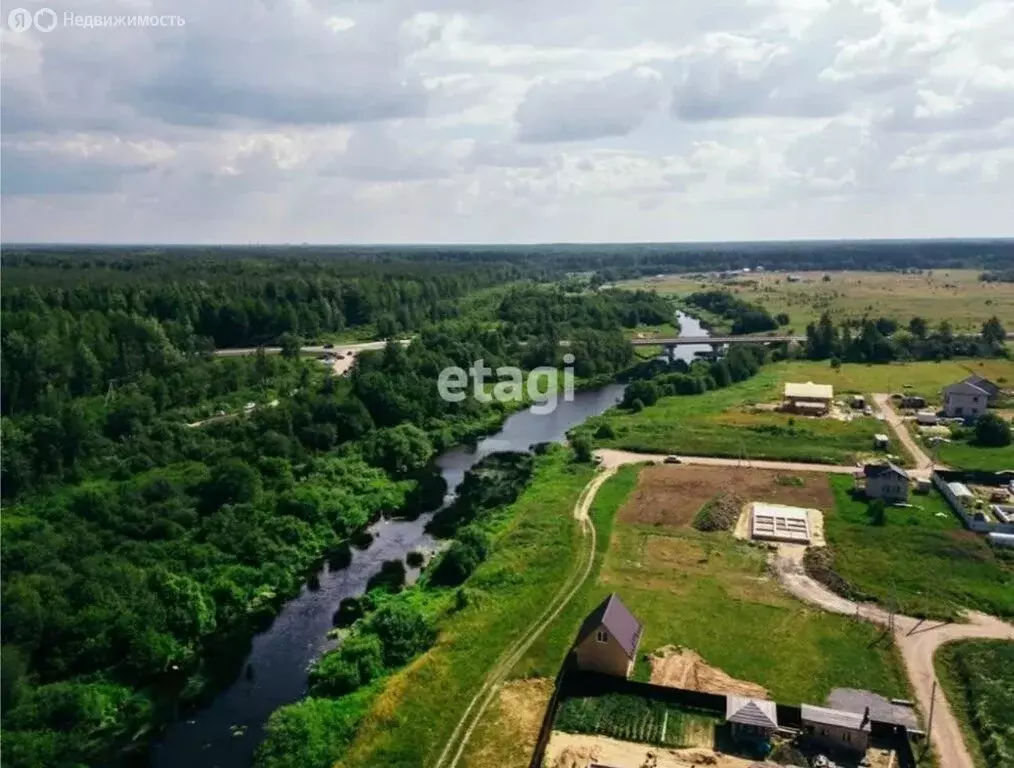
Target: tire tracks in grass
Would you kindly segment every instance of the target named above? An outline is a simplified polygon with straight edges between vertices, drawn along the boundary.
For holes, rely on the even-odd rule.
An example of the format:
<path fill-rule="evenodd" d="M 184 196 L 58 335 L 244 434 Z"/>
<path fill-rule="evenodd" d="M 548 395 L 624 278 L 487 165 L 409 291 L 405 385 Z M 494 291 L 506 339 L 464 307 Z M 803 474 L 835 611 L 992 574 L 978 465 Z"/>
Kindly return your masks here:
<path fill-rule="evenodd" d="M 599 473 L 582 489 L 573 511 L 574 517 L 580 522 L 582 551 L 577 558 L 578 568 L 571 572 L 546 609 L 524 634 L 507 648 L 487 675 L 482 686 L 472 699 L 443 748 L 434 768 L 456 768 L 472 734 L 499 690 L 506 677 L 547 627 L 555 620 L 584 584 L 593 569 L 597 545 L 597 534 L 589 513 L 591 505 L 602 485 L 617 472 L 615 467 L 610 467 Z"/>

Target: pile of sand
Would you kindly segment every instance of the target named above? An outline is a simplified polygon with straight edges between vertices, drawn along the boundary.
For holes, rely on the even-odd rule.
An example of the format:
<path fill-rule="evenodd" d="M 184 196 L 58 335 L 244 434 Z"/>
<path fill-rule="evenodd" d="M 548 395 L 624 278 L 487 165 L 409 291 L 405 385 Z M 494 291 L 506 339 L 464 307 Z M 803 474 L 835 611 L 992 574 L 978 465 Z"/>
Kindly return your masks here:
<path fill-rule="evenodd" d="M 768 690 L 752 682 L 739 680 L 730 676 L 720 669 L 708 665 L 696 652 L 676 646 L 666 646 L 653 653 L 650 659 L 651 671 L 650 683 L 716 694 L 729 694 L 753 697 L 768 698 Z"/>

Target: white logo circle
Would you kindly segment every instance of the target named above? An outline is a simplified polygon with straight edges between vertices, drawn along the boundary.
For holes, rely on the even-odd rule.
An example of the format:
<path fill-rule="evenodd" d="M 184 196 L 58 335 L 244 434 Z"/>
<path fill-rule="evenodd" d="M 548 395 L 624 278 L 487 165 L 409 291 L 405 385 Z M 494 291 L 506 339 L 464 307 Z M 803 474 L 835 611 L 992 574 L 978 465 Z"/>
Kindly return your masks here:
<path fill-rule="evenodd" d="M 33 24 L 32 13 L 26 9 L 22 8 L 15 8 L 10 11 L 8 15 L 8 25 L 13 31 L 20 32 L 24 32 L 30 30 Z"/>
<path fill-rule="evenodd" d="M 58 20 L 57 15 L 52 9 L 43 7 L 34 13 L 34 24 L 37 29 L 42 32 L 50 32 L 57 26 Z"/>

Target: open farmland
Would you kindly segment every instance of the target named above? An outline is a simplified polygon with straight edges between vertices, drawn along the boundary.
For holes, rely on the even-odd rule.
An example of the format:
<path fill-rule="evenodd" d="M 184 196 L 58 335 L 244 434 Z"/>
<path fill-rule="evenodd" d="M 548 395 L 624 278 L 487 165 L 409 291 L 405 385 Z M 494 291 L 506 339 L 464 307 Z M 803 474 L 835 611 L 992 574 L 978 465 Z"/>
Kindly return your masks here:
<path fill-rule="evenodd" d="M 985 640 L 958 641 L 944 646 L 938 652 L 935 660 L 939 678 L 964 733 L 966 743 L 978 768 L 1014 765 L 1014 643 L 1007 641 Z"/>
<path fill-rule="evenodd" d="M 664 294 L 683 295 L 702 290 L 727 289 L 743 300 L 762 305 L 772 314 L 785 313 L 790 316 L 790 327 L 800 332 L 827 311 L 836 322 L 849 318 L 888 316 L 905 323 L 914 316 L 921 316 L 933 325 L 948 319 L 956 331 L 978 332 L 983 322 L 993 315 L 1003 318 L 1014 318 L 1014 283 L 981 283 L 978 270 L 929 270 L 916 275 L 888 272 L 799 272 L 800 282 L 788 282 L 786 273 L 754 273 L 732 280 L 724 280 L 713 274 L 696 279 L 681 275 L 632 281 L 621 286 L 652 289 Z"/>
<path fill-rule="evenodd" d="M 905 696 L 907 689 L 893 646 L 872 626 L 841 616 L 815 611 L 785 593 L 768 571 L 766 548 L 735 540 L 728 532 L 704 534 L 686 526 L 704 499 L 712 498 L 736 479 L 728 470 L 703 473 L 699 467 L 665 466 L 642 471 L 639 486 L 617 518 L 600 576 L 586 606 L 615 590 L 645 626 L 635 677 L 647 680 L 651 673 L 647 654 L 673 644 L 696 651 L 707 663 L 740 680 L 754 682 L 769 690 L 773 698 L 785 701 L 822 701 L 833 687 L 867 688 L 888 696 Z M 766 500 L 776 503 L 792 503 L 808 493 L 807 503 L 827 498 L 826 477 L 808 474 L 802 487 L 778 484 L 767 475 L 767 479 L 745 480 L 736 486 L 740 494 L 756 487 Z M 658 491 L 666 483 L 670 493 Z M 754 470 L 741 470 L 745 478 Z"/>
<path fill-rule="evenodd" d="M 852 496 L 852 480 L 846 477 L 832 477 L 830 481 L 835 497 L 834 509 L 824 515 L 825 535 L 833 560 L 833 568 L 854 590 L 852 597 L 872 599 L 908 615 L 947 619 L 955 619 L 963 609 L 975 609 L 1005 617 L 1014 616 L 1014 562 L 990 548 L 982 536 L 965 530 L 942 497 L 935 490 L 926 496 L 913 494 L 910 507 L 888 506 L 883 527 L 875 525 L 868 511 L 867 501 Z"/>
<path fill-rule="evenodd" d="M 584 429 L 594 434 L 612 434 L 612 437 L 595 437 L 600 446 L 649 453 L 678 453 L 742 458 L 806 461 L 830 464 L 854 464 L 862 455 L 871 453 L 873 435 L 883 430 L 883 425 L 872 417 L 858 417 L 849 422 L 836 419 L 795 416 L 770 410 L 771 406 L 781 401 L 782 385 L 789 373 L 779 366 L 770 366 L 751 379 L 720 390 L 713 390 L 703 394 L 666 397 L 635 414 L 615 409 L 601 417 L 589 420 Z M 603 424 L 608 424 L 608 429 L 599 431 Z M 813 381 L 825 381 L 815 376 Z"/>

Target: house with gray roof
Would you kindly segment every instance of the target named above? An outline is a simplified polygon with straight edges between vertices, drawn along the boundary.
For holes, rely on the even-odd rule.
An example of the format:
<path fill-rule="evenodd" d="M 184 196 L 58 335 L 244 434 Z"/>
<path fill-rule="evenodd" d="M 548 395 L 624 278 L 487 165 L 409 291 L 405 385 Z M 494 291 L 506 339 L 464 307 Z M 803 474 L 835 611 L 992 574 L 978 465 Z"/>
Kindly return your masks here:
<path fill-rule="evenodd" d="M 947 417 L 971 420 L 985 413 L 991 400 L 994 400 L 999 389 L 981 377 L 975 378 L 971 376 L 962 381 L 944 388 L 943 393 L 944 412 Z"/>
<path fill-rule="evenodd" d="M 774 701 L 729 695 L 726 698 L 726 720 L 731 726 L 733 740 L 740 742 L 759 742 L 768 741 L 778 729 L 777 709 Z"/>
<path fill-rule="evenodd" d="M 573 649 L 578 668 L 627 678 L 632 671 L 643 629 L 641 624 L 625 605 L 616 593 L 612 593 L 583 621 Z"/>
<path fill-rule="evenodd" d="M 909 484 L 910 478 L 907 472 L 892 463 L 884 463 L 866 464 L 863 469 L 863 474 L 865 481 L 865 493 L 868 498 L 875 499 L 882 499 L 886 502 L 893 503 L 906 502 L 909 497 Z"/>
<path fill-rule="evenodd" d="M 870 708 L 866 707 L 864 714 L 804 704 L 801 709 L 803 731 L 809 741 L 829 750 L 840 750 L 865 753 L 869 746 L 871 727 Z"/>

